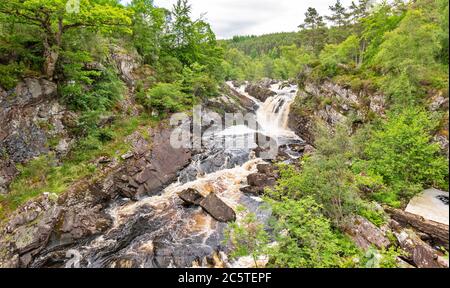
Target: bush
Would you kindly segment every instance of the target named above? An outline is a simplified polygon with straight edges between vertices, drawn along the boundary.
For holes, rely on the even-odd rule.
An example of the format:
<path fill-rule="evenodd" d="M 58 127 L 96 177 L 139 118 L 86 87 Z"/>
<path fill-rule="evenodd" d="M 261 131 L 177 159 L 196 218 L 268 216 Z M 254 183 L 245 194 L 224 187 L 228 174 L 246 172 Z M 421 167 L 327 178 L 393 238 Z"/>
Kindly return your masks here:
<path fill-rule="evenodd" d="M 224 245 L 230 244 L 232 251 L 230 256 L 234 259 L 245 256 L 251 256 L 255 264 L 255 267 L 259 267 L 257 261 L 260 256 L 267 252 L 269 237 L 268 233 L 264 229 L 264 225 L 258 222 L 255 213 L 246 213 L 244 207 L 238 207 L 237 212 L 241 214 L 245 213 L 241 220 L 230 224 L 225 231 L 225 238 Z"/>
<path fill-rule="evenodd" d="M 9 90 L 15 88 L 16 85 L 19 80 L 19 77 L 23 74 L 24 70 L 25 69 L 23 65 L 15 63 L 13 63 L 8 65 L 4 65 L 0 64 L 0 87 L 4 88 L 5 90 Z"/>
<path fill-rule="evenodd" d="M 381 191 L 378 195 L 378 200 L 385 202 L 392 202 L 398 200 L 407 200 L 419 192 L 424 188 L 433 186 L 445 189 L 448 185 L 448 163 L 445 158 L 440 155 L 440 148 L 438 144 L 431 142 L 431 133 L 437 124 L 428 116 L 427 112 L 422 109 L 416 108 L 407 108 L 400 112 L 391 112 L 386 123 L 379 128 L 375 130 L 372 138 L 369 142 L 365 150 L 368 160 L 365 165 L 369 175 L 378 175 L 382 177 L 383 181 L 387 186 L 387 190 Z"/>
<path fill-rule="evenodd" d="M 141 100 L 144 106 L 158 112 L 177 112 L 183 109 L 185 105 L 189 104 L 189 100 L 187 99 L 187 95 L 181 91 L 181 85 L 174 83 L 158 83 L 157 85 L 149 90 Z"/>
<path fill-rule="evenodd" d="M 92 61 L 91 56 L 86 52 L 65 52 L 64 55 L 65 64 L 63 64 L 63 70 L 67 80 L 65 84 L 61 85 L 60 90 L 63 101 L 72 109 L 78 111 L 108 111 L 121 99 L 125 89 L 123 83 L 119 78 L 113 67 L 107 67 L 101 71 L 85 69 L 85 64 Z"/>
<path fill-rule="evenodd" d="M 281 166 L 281 177 L 277 185 L 273 191 L 269 191 L 271 196 L 276 199 L 284 196 L 293 199 L 299 199 L 310 195 L 322 207 L 324 215 L 329 217 L 335 226 L 339 227 L 343 222 L 347 216 L 357 213 L 363 204 L 354 174 L 350 168 L 353 158 L 356 158 L 354 150 L 356 150 L 352 139 L 344 127 L 338 127 L 334 135 L 330 135 L 325 131 L 318 131 L 316 134 L 316 153 L 308 157 L 304 157 L 301 166 L 301 170 L 297 171 L 293 166 Z"/>
<path fill-rule="evenodd" d="M 274 267 L 305 268 L 314 268 L 337 267 L 344 266 L 347 259 L 359 254 L 358 249 L 344 236 L 332 229 L 330 222 L 321 212 L 323 208 L 316 203 L 312 197 L 305 197 L 299 200 L 295 200 L 284 198 L 280 201 L 275 201 L 271 199 L 266 199 L 270 206 L 275 217 L 273 224 L 276 244 L 268 249 L 268 253 L 270 257 L 269 266 Z"/>
<path fill-rule="evenodd" d="M 201 65 L 195 62 L 190 68 L 186 67 L 183 70 L 183 79 L 182 84 L 183 92 L 194 97 L 208 98 L 209 97 L 216 96 L 218 93 L 218 85 L 217 81 L 210 76 L 205 69 L 206 67 Z"/>

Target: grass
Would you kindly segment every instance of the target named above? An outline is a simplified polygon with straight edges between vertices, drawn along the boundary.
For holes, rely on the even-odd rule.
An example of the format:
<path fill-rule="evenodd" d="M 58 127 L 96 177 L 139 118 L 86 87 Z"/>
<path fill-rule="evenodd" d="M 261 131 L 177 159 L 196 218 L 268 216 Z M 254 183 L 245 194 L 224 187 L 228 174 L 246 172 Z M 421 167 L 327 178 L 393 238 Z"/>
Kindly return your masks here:
<path fill-rule="evenodd" d="M 102 156 L 121 160 L 120 156 L 126 153 L 130 149 L 130 145 L 124 139 L 135 131 L 141 131 L 146 139 L 150 139 L 146 128 L 155 124 L 159 120 L 149 117 L 144 112 L 144 115 L 122 119 L 118 119 L 113 125 L 100 129 L 94 131 L 80 141 L 64 159 L 58 161 L 53 153 L 44 155 L 34 159 L 25 165 L 19 165 L 18 167 L 20 174 L 10 186 L 10 193 L 4 195 L 0 195 L 0 220 L 5 219 L 7 215 L 16 209 L 25 202 L 45 192 L 49 192 L 58 194 L 67 190 L 71 185 L 80 180 L 88 177 L 93 178 L 99 170 L 96 165 L 94 160 Z"/>

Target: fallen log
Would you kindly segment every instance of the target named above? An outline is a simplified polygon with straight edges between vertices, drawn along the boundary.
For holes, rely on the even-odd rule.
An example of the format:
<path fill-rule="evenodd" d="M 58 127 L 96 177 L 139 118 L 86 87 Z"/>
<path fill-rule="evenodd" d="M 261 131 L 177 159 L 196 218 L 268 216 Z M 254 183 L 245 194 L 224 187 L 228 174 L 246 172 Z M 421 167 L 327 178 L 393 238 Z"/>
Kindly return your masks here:
<path fill-rule="evenodd" d="M 442 244 L 448 249 L 449 245 L 449 226 L 444 224 L 429 220 L 417 215 L 406 212 L 405 211 L 388 207 L 385 207 L 385 211 L 390 214 L 393 219 L 402 224 L 411 226 L 419 231 L 430 235 L 433 239 Z"/>

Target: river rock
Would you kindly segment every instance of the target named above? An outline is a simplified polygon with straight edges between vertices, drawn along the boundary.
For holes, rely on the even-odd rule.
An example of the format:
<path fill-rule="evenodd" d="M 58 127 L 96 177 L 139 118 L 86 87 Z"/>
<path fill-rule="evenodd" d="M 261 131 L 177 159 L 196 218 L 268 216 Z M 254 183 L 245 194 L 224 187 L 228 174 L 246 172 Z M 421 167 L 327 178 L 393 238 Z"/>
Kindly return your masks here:
<path fill-rule="evenodd" d="M 192 205 L 200 205 L 201 201 L 205 198 L 196 190 L 191 188 L 187 188 L 189 189 L 184 190 L 177 195 L 185 202 Z"/>
<path fill-rule="evenodd" d="M 200 202 L 200 206 L 209 214 L 215 219 L 220 222 L 228 222 L 236 220 L 236 215 L 233 209 L 223 202 L 215 193 L 211 193 L 204 199 Z"/>
<path fill-rule="evenodd" d="M 265 174 L 259 173 L 255 173 L 248 175 L 247 180 L 247 181 L 250 186 L 265 187 L 273 187 L 276 183 L 276 178 L 274 177 L 269 176 Z"/>
<path fill-rule="evenodd" d="M 265 102 L 267 99 L 268 98 L 276 95 L 277 94 L 273 91 L 269 89 L 256 84 L 250 84 L 245 88 L 245 92 L 246 92 L 251 96 L 255 97 L 256 98 L 262 102 Z"/>
<path fill-rule="evenodd" d="M 268 175 L 274 175 L 274 173 L 275 169 L 273 165 L 268 163 L 259 163 L 261 164 L 257 164 L 257 171 L 260 173 Z"/>
<path fill-rule="evenodd" d="M 248 194 L 254 196 L 259 196 L 263 194 L 264 192 L 264 187 L 254 186 L 245 186 L 241 188 L 240 191 L 246 194 Z"/>

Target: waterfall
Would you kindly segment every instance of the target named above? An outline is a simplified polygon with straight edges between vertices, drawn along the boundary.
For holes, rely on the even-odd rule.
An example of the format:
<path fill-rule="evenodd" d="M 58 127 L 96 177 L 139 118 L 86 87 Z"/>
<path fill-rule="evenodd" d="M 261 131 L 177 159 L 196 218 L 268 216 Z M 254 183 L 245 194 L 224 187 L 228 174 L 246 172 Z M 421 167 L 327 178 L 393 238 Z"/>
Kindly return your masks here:
<path fill-rule="evenodd" d="M 180 172 L 178 180 L 155 195 L 150 195 L 136 202 L 126 199 L 115 199 L 107 211 L 114 223 L 106 232 L 90 240 L 76 244 L 73 248 L 82 256 L 82 267 L 115 267 L 132 264 L 141 267 L 189 267 L 202 264 L 202 260 L 216 252 L 223 253 L 224 230 L 227 224 L 216 221 L 199 207 L 186 207 L 178 196 L 179 192 L 189 188 L 195 189 L 204 196 L 214 192 L 225 203 L 236 211 L 239 206 L 243 206 L 250 212 L 255 213 L 261 223 L 267 222 L 270 212 L 265 209 L 261 198 L 243 193 L 240 189 L 246 185 L 248 175 L 257 172 L 257 165 L 265 162 L 261 159 L 255 157 L 254 146 L 237 149 L 219 145 L 210 139 L 202 151 L 194 156 L 191 163 Z M 295 97 L 297 87 L 293 85 L 273 85 L 269 88 L 277 94 L 269 98 L 263 103 L 245 92 L 245 86 L 239 87 L 236 91 L 255 102 L 259 106 L 254 117 L 259 127 L 251 128 L 241 124 L 230 127 L 219 133 L 203 134 L 204 141 L 218 135 L 226 141 L 236 141 L 259 132 L 272 137 L 280 145 L 297 143 L 301 139 L 287 127 L 290 107 Z M 245 261 L 228 264 L 239 267 L 246 267 Z M 237 222 L 243 215 L 237 214 Z M 296 155 L 287 153 L 295 160 Z"/>
<path fill-rule="evenodd" d="M 232 82 L 227 82 L 228 85 L 237 92 L 258 104 L 259 108 L 256 112 L 256 119 L 259 125 L 260 132 L 275 138 L 288 138 L 297 140 L 300 139 L 295 133 L 288 128 L 290 108 L 295 98 L 298 89 L 297 85 L 282 85 L 279 83 L 271 85 L 270 90 L 274 91 L 277 95 L 270 97 L 268 97 L 264 103 L 244 91 L 248 83 L 234 89 Z"/>

